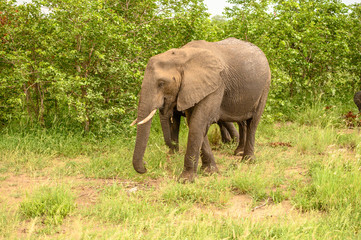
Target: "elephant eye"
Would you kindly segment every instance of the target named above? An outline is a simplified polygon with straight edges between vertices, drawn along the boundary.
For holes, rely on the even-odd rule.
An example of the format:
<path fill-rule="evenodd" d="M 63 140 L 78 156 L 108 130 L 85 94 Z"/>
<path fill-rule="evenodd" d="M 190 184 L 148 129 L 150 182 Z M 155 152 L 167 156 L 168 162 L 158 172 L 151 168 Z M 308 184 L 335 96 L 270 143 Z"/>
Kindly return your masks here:
<path fill-rule="evenodd" d="M 161 80 L 161 81 L 158 82 L 158 88 L 160 88 L 164 86 L 165 82 Z"/>

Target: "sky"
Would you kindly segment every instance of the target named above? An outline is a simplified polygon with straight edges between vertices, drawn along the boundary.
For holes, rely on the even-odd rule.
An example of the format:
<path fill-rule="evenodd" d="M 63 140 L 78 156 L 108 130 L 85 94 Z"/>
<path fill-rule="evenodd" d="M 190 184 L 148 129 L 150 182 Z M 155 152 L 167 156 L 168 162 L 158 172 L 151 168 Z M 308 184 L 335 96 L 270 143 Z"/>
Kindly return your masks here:
<path fill-rule="evenodd" d="M 223 11 L 224 7 L 228 6 L 232 6 L 225 1 L 227 0 L 204 0 L 204 2 L 207 6 L 208 7 L 208 11 L 212 16 L 217 15 L 221 15 Z M 361 0 L 342 0 L 342 2 L 348 5 L 350 4 L 357 3 L 361 3 Z"/>

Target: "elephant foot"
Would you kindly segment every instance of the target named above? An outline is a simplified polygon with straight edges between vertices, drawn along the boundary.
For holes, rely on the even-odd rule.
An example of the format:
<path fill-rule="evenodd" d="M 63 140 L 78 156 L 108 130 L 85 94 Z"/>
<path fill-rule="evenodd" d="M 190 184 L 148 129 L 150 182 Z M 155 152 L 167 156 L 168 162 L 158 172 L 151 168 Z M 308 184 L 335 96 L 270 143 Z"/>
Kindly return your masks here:
<path fill-rule="evenodd" d="M 183 171 L 178 179 L 178 182 L 183 183 L 193 183 L 195 179 L 196 175 L 193 170 L 189 171 Z"/>
<path fill-rule="evenodd" d="M 201 167 L 201 171 L 206 174 L 209 175 L 211 175 L 215 173 L 218 173 L 219 171 L 216 165 L 202 165 Z"/>
<path fill-rule="evenodd" d="M 179 148 L 175 146 L 171 147 L 170 146 L 168 154 L 171 155 L 175 154 L 175 153 L 179 152 Z"/>
<path fill-rule="evenodd" d="M 247 163 L 252 163 L 250 164 L 255 163 L 255 159 L 256 160 L 254 155 L 244 155 L 242 159 L 242 162 Z"/>
<path fill-rule="evenodd" d="M 235 156 L 243 156 L 244 154 L 244 149 L 241 149 L 237 148 L 234 153 Z"/>

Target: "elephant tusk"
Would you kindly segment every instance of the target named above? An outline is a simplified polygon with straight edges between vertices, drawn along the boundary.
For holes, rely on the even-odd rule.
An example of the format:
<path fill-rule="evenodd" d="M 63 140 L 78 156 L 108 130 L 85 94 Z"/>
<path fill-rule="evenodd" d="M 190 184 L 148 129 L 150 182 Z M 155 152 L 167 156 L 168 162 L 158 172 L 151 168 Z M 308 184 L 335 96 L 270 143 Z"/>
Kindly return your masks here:
<path fill-rule="evenodd" d="M 134 126 L 137 122 L 137 117 L 130 125 L 130 126 Z"/>
<path fill-rule="evenodd" d="M 145 119 L 138 123 L 138 125 L 139 125 L 143 124 L 147 122 L 153 117 L 157 110 L 158 109 L 154 109 Z"/>

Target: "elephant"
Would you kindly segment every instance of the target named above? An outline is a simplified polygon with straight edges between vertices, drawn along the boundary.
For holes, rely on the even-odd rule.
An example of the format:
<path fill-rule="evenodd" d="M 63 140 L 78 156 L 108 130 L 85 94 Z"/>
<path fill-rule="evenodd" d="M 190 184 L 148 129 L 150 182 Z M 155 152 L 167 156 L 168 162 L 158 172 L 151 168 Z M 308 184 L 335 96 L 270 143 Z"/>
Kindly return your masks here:
<path fill-rule="evenodd" d="M 169 147 L 170 153 L 179 152 L 179 130 L 181 118 L 182 116 L 185 117 L 184 112 L 181 112 L 174 108 L 170 116 L 168 115 L 159 114 L 165 143 Z M 222 142 L 227 143 L 231 142 L 232 140 L 239 141 L 239 134 L 233 123 L 218 121 L 217 123 L 220 129 Z"/>
<path fill-rule="evenodd" d="M 361 112 L 361 91 L 359 91 L 355 93 L 354 97 L 353 101 L 354 99 L 354 102 L 358 108 L 359 112 Z"/>
<path fill-rule="evenodd" d="M 244 144 L 240 141 L 237 148 L 244 149 L 241 161 L 254 161 L 254 155 L 255 133 L 265 107 L 271 81 L 271 73 L 268 61 L 261 49 L 251 43 L 233 38 L 229 38 L 218 42 L 209 42 L 202 40 L 192 41 L 180 48 L 175 48 L 149 58 L 141 87 L 137 112 L 139 117 L 133 122 L 137 124 L 137 131 L 133 157 L 133 166 L 136 172 L 143 174 L 147 171 L 143 159 L 150 132 L 152 118 L 158 109 L 161 115 L 171 116 L 174 108 L 185 113 L 189 129 L 183 170 L 178 180 L 184 182 L 193 182 L 197 174 L 199 156 L 202 160 L 201 171 L 212 173 L 219 172 L 208 141 L 207 132 L 211 124 L 218 121 L 229 122 L 236 122 L 241 125 L 246 121 L 246 139 Z"/>

